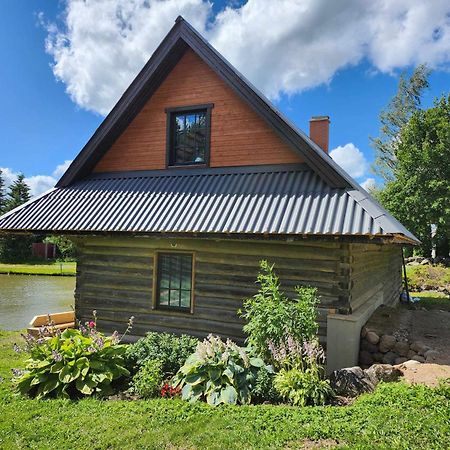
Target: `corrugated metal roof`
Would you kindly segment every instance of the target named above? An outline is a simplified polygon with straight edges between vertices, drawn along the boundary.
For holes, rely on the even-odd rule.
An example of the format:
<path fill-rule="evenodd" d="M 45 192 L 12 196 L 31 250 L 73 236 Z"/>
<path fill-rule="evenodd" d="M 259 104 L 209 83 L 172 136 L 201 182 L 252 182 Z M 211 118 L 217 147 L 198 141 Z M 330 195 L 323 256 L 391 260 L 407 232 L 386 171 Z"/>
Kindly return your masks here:
<path fill-rule="evenodd" d="M 226 233 L 378 236 L 399 234 L 415 241 L 415 237 L 390 216 L 364 191 L 330 188 L 314 172 L 303 165 L 288 166 L 261 166 L 218 169 L 172 170 L 163 171 L 96 174 L 67 187 L 55 189 L 5 215 L 0 218 L 0 230 L 19 231 L 97 232 L 174 233 Z"/>

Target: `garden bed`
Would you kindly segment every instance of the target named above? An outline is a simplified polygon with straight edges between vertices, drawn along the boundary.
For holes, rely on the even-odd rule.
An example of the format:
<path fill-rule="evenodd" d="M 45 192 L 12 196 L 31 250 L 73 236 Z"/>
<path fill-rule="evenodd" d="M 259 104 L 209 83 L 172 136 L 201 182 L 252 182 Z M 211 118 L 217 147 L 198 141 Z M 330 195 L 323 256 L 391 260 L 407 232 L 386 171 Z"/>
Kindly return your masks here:
<path fill-rule="evenodd" d="M 123 448 L 212 449 L 247 448 L 300 448 L 304 444 L 341 446 L 345 448 L 430 448 L 448 448 L 450 444 L 450 388 L 432 389 L 422 386 L 407 386 L 401 383 L 380 384 L 374 393 L 361 396 L 350 406 L 302 407 L 261 405 L 255 406 L 222 406 L 214 408 L 200 402 L 192 404 L 178 400 L 166 400 L 106 401 L 89 398 L 78 401 L 58 400 L 35 400 L 19 397 L 10 389 L 11 368 L 21 366 L 26 355 L 13 353 L 12 344 L 21 340 L 19 332 L 0 332 L 0 376 L 5 379 L 0 385 L 0 448 Z"/>

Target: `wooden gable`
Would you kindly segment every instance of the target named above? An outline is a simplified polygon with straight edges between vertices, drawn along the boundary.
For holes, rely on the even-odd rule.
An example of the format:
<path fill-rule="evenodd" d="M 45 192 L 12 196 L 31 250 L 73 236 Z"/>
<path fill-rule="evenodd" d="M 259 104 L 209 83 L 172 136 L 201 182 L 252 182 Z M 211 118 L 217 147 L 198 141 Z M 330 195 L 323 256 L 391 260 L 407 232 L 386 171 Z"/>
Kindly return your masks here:
<path fill-rule="evenodd" d="M 303 162 L 299 154 L 283 141 L 260 116 L 237 96 L 192 50 L 188 49 L 174 68 L 138 114 L 95 166 L 94 172 L 98 172 L 165 169 L 166 165 L 166 108 L 212 103 L 211 128 L 210 167 L 294 163 Z"/>

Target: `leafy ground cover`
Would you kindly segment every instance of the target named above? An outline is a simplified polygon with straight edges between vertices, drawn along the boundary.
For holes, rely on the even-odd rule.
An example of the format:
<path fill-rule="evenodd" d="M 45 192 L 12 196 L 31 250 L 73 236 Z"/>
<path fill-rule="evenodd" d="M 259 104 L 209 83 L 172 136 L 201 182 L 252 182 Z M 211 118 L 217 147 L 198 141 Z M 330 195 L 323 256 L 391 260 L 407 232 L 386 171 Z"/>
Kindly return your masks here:
<path fill-rule="evenodd" d="M 432 290 L 437 290 L 440 288 L 444 287 L 450 290 L 450 267 L 446 267 L 442 265 L 419 265 L 415 266 L 406 266 L 408 284 L 411 290 L 421 291 L 425 289 Z"/>
<path fill-rule="evenodd" d="M 450 448 L 450 386 L 433 389 L 422 386 L 407 386 L 401 383 L 381 384 L 373 394 L 361 396 L 352 406 L 297 407 L 261 405 L 255 406 L 222 406 L 214 408 L 202 403 L 189 404 L 180 400 L 166 400 L 108 401 L 89 398 L 78 401 L 60 400 L 33 400 L 17 396 L 11 389 L 11 368 L 23 366 L 26 355 L 14 353 L 12 343 L 21 341 L 19 332 L 0 332 L 0 377 L 4 378 L 0 386 L 0 449 L 33 448 L 83 448 L 104 449 L 108 448 L 185 449 L 226 449 L 237 448 L 248 449 L 301 448 L 305 442 L 316 441 L 336 444 L 339 448 L 432 449 Z"/>
<path fill-rule="evenodd" d="M 67 276 L 76 276 L 76 262 L 52 262 L 47 264 L 0 264 L 0 274 L 12 274 L 35 275 L 44 275 Z"/>

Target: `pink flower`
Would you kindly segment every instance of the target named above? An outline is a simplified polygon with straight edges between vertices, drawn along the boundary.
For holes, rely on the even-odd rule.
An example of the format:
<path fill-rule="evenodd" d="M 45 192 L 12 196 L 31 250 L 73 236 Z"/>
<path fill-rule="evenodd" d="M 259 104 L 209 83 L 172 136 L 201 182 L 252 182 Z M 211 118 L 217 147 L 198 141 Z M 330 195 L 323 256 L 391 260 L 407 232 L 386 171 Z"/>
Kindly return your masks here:
<path fill-rule="evenodd" d="M 95 328 L 95 324 L 96 325 L 94 321 L 90 321 L 88 324 L 89 328 Z"/>

